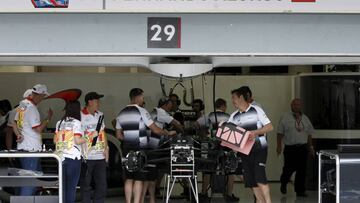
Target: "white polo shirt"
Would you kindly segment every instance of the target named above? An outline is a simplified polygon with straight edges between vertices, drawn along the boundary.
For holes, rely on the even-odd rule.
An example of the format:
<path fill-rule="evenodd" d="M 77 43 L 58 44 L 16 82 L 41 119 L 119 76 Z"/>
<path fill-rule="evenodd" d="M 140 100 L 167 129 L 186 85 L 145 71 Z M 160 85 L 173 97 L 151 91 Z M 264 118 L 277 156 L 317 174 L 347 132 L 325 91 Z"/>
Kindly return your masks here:
<path fill-rule="evenodd" d="M 288 112 L 284 114 L 279 123 L 278 131 L 278 134 L 282 134 L 283 136 L 283 141 L 285 145 L 287 145 L 306 144 L 308 141 L 308 137 L 309 135 L 313 135 L 314 131 L 313 125 L 311 123 L 309 119 L 306 115 L 302 114 L 301 118 L 299 123 L 298 124 L 293 114 L 293 112 Z M 299 130 L 296 127 L 298 126 Z"/>
<path fill-rule="evenodd" d="M 81 121 L 82 127 L 84 134 L 84 136 L 88 136 L 90 134 L 95 132 L 96 130 L 97 125 L 99 121 L 100 116 L 104 115 L 103 114 L 102 112 L 98 111 L 95 112 L 94 115 L 88 112 L 88 111 L 85 107 L 81 112 Z M 94 146 L 92 146 L 88 151 L 87 156 L 86 156 L 88 160 L 98 160 L 105 159 L 105 157 L 103 153 L 105 151 L 101 150 L 96 150 Z M 105 127 L 104 119 L 101 125 L 100 131 L 104 131 Z M 100 142 L 99 137 L 97 138 L 97 142 Z M 105 132 L 104 135 L 106 136 Z"/>
<path fill-rule="evenodd" d="M 42 140 L 41 134 L 35 131 L 34 128 L 41 126 L 40 115 L 36 105 L 31 101 L 27 99 L 26 99 L 22 101 L 21 101 L 16 111 L 15 120 L 17 122 L 17 126 L 20 132 L 20 134 L 25 138 L 22 142 L 17 144 L 17 149 L 20 150 L 25 150 L 30 151 L 37 150 L 41 150 Z"/>
<path fill-rule="evenodd" d="M 151 113 L 152 117 L 155 122 L 155 123 L 159 128 L 163 129 L 165 128 L 165 124 L 170 124 L 174 119 L 170 114 L 163 109 L 161 108 L 156 107 L 154 112 Z M 156 112 L 156 116 L 155 114 Z"/>

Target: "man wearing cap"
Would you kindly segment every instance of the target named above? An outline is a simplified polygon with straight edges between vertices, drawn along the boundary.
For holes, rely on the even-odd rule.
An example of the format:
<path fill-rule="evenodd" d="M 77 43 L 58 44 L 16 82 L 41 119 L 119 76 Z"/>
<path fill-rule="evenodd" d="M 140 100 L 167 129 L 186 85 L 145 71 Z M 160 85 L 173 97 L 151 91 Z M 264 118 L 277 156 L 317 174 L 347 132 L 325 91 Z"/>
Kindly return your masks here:
<path fill-rule="evenodd" d="M 51 119 L 53 114 L 53 110 L 49 109 L 45 120 L 41 121 L 39 112 L 37 106 L 45 97 L 49 95 L 47 91 L 47 87 L 42 84 L 38 84 L 33 87 L 31 95 L 22 101 L 20 103 L 15 116 L 15 125 L 13 126 L 17 135 L 17 150 L 34 151 L 40 151 L 42 148 L 42 140 L 41 133 L 45 128 Z M 39 158 L 21 158 L 20 161 L 22 169 L 33 170 L 41 170 L 40 165 Z M 33 195 L 35 191 L 35 187 L 22 187 L 20 190 L 20 195 L 25 196 Z"/>
<path fill-rule="evenodd" d="M 144 103 L 144 99 L 143 90 L 139 88 L 132 88 L 129 94 L 131 104 L 127 106 L 121 111 L 116 119 L 116 129 L 117 137 L 122 140 L 122 155 L 125 156 L 131 151 L 136 151 L 148 148 L 148 128 L 157 135 L 166 136 L 172 136 L 177 133 L 174 131 L 167 131 L 160 128 L 155 124 L 147 110 L 143 108 Z M 146 175 L 143 171 L 131 172 L 127 170 L 125 172 L 125 187 L 124 185 L 125 193 L 126 203 L 131 203 L 133 198 L 133 203 L 141 203 L 142 193 L 144 182 L 146 179 Z"/>
<path fill-rule="evenodd" d="M 104 129 L 105 131 L 104 117 L 103 113 L 98 110 L 100 105 L 100 98 L 105 96 L 94 92 L 90 92 L 85 95 L 85 101 L 86 105 L 81 112 L 81 119 L 82 127 L 84 131 L 84 136 L 88 141 L 85 145 L 83 149 L 83 153 L 85 157 L 87 167 L 82 171 L 81 186 L 81 194 L 83 203 L 87 203 L 91 202 L 91 183 L 93 178 L 95 185 L 93 199 L 93 203 L 104 203 L 106 196 L 107 185 L 106 176 L 106 164 L 108 156 L 108 146 L 107 139 Z"/>

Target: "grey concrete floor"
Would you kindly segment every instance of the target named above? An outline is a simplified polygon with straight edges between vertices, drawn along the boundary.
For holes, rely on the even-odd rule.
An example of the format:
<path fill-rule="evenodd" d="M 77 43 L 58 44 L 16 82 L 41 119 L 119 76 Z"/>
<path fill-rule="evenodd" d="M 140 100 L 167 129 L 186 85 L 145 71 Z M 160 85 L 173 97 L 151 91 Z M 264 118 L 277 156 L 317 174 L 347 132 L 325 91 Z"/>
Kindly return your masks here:
<path fill-rule="evenodd" d="M 278 183 L 270 183 L 272 203 L 314 203 L 318 202 L 318 196 L 317 191 L 307 191 L 308 197 L 304 198 L 305 197 L 298 198 L 294 192 L 293 185 L 289 184 L 288 187 L 288 191 L 287 195 L 281 194 L 279 189 L 281 185 Z M 244 188 L 244 185 L 241 183 L 237 183 L 234 190 L 234 194 L 240 198 L 240 203 L 254 203 L 253 195 L 250 189 Z M 125 202 L 124 197 L 117 197 L 107 198 L 106 203 L 120 203 Z M 223 199 L 222 195 L 218 194 L 214 194 L 211 203 L 225 203 L 224 199 Z M 171 199 L 170 203 L 184 203 L 188 201 L 181 199 Z M 180 193 L 181 189 L 179 186 L 175 186 L 173 195 L 177 196 Z M 157 203 L 164 202 L 160 199 L 157 199 Z"/>

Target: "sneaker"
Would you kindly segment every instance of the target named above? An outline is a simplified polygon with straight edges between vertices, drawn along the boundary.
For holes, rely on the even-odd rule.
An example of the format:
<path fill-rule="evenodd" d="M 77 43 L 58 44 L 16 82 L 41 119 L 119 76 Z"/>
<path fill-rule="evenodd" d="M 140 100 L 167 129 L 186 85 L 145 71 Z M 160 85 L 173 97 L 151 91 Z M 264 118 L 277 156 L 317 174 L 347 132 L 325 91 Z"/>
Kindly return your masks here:
<path fill-rule="evenodd" d="M 239 200 L 238 196 L 237 198 L 233 193 L 230 197 L 230 195 L 225 195 L 224 198 L 226 202 L 238 202 Z"/>
<path fill-rule="evenodd" d="M 287 192 L 287 185 L 285 184 L 281 184 L 280 190 L 282 194 L 286 194 Z"/>

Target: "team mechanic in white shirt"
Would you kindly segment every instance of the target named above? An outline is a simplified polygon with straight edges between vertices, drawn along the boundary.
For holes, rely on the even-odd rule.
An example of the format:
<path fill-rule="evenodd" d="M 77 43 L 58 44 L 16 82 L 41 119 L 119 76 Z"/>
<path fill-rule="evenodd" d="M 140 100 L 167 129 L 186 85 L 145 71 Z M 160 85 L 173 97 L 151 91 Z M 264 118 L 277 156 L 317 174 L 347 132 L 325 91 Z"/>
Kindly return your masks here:
<path fill-rule="evenodd" d="M 33 87 L 31 96 L 20 102 L 19 106 L 16 113 L 15 118 L 16 125 L 13 126 L 17 136 L 17 150 L 34 151 L 40 151 L 42 144 L 42 138 L 41 133 L 49 122 L 53 114 L 53 112 L 50 108 L 46 119 L 42 121 L 40 119 L 40 115 L 37 106 L 48 94 L 46 85 L 38 84 Z M 33 170 L 41 170 L 40 165 L 39 158 L 21 158 L 20 161 L 22 169 Z M 20 190 L 20 195 L 25 196 L 33 195 L 35 191 L 35 187 L 22 187 Z"/>
<path fill-rule="evenodd" d="M 91 202 L 91 183 L 93 178 L 95 185 L 93 199 L 93 203 L 102 203 L 105 201 L 107 188 L 106 171 L 106 164 L 108 157 L 108 143 L 107 138 L 105 132 L 105 126 L 103 117 L 103 113 L 98 110 L 100 105 L 100 98 L 105 96 L 94 92 L 90 92 L 85 95 L 85 100 L 86 106 L 81 112 L 81 117 L 82 129 L 83 129 L 85 138 L 89 141 L 84 145 L 84 153 L 86 160 L 86 166 L 85 170 L 82 170 L 81 181 L 81 188 L 82 202 L 87 203 Z M 97 132 L 97 126 L 99 126 L 99 132 Z"/>
<path fill-rule="evenodd" d="M 173 118 L 169 113 L 173 109 L 173 104 L 172 100 L 168 97 L 162 97 L 158 103 L 158 107 L 155 107 L 150 114 L 156 126 L 157 126 L 161 129 L 168 129 L 170 126 L 175 128 L 178 132 L 183 132 L 183 127 L 180 122 Z M 156 165 L 154 164 L 153 174 L 150 174 L 150 180 L 145 182 L 144 185 L 142 197 L 143 199 L 145 196 L 147 191 L 149 191 L 150 203 L 156 203 L 155 196 L 155 190 L 159 190 L 160 185 L 162 180 L 163 174 L 159 174 L 158 170 Z M 156 134 L 150 131 L 149 141 L 149 145 L 150 149 L 157 149 L 163 144 L 167 141 L 166 137 Z M 148 157 L 154 159 L 159 157 L 154 156 L 152 157 Z M 143 201 L 145 200 L 140 200 Z"/>
<path fill-rule="evenodd" d="M 256 203 L 271 203 L 270 191 L 267 182 L 266 173 L 265 171 L 267 155 L 267 145 L 263 146 L 259 138 L 264 136 L 266 132 L 267 133 L 273 130 L 273 126 L 263 110 L 259 106 L 254 106 L 249 103 L 249 93 L 246 87 L 241 87 L 232 91 L 232 101 L 234 105 L 238 110 L 231 114 L 228 122 L 233 123 L 241 127 L 250 132 L 250 136 L 255 139 L 255 143 L 248 155 L 242 154 L 240 153 L 242 161 L 244 176 L 245 187 L 252 188 L 253 192 L 256 197 Z"/>
<path fill-rule="evenodd" d="M 148 149 L 149 145 L 148 138 L 148 131 L 149 129 L 153 132 L 158 135 L 165 136 L 172 136 L 176 135 L 176 131 L 167 131 L 160 128 L 155 124 L 147 110 L 143 108 L 144 104 L 144 99 L 143 90 L 139 88 L 134 88 L 130 90 L 129 96 L 131 101 L 131 104 L 122 109 L 116 119 L 116 128 L 117 138 L 122 141 L 122 155 L 125 156 L 131 151 L 136 151 L 146 149 Z M 125 169 L 125 184 L 124 188 L 125 192 L 126 203 L 142 203 L 141 200 L 145 197 L 142 197 L 143 186 L 145 181 L 149 181 L 149 172 L 145 169 L 140 171 L 132 172 Z"/>

